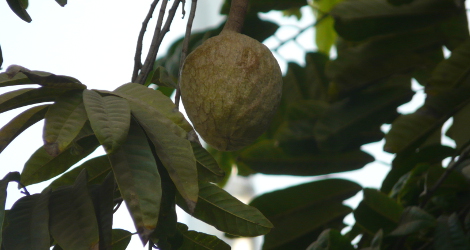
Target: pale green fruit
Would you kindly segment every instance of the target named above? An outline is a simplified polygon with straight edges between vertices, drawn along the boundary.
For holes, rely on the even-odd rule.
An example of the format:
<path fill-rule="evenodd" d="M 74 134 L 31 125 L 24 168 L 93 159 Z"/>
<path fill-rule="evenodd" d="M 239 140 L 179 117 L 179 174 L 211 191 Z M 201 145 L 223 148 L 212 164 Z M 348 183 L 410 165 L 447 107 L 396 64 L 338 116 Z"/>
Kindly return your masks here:
<path fill-rule="evenodd" d="M 208 144 L 221 151 L 234 151 L 250 144 L 266 130 L 279 104 L 282 90 L 282 73 L 276 60 L 268 48 L 254 39 L 232 31 L 224 31 L 219 35 L 207 40 L 187 57 L 182 70 L 180 86 L 182 100 L 187 113 L 196 130 Z"/>

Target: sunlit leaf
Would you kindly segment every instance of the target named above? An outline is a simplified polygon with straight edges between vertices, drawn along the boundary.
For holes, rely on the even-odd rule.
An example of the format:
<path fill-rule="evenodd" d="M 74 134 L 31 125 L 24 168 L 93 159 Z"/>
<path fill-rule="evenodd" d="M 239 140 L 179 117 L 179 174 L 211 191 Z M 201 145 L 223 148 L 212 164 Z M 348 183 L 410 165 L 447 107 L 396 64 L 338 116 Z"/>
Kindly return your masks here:
<path fill-rule="evenodd" d="M 318 50 L 328 55 L 332 46 L 333 46 L 336 41 L 337 34 L 333 27 L 334 21 L 332 17 L 326 14 L 330 12 L 332 8 L 343 0 L 316 0 L 312 2 L 312 9 L 315 15 L 317 22 L 315 26 L 315 40 Z"/>
<path fill-rule="evenodd" d="M 190 141 L 175 135 L 166 125 L 169 120 L 157 111 L 141 105 L 134 102 L 130 102 L 132 113 L 143 128 L 155 148 L 156 153 L 167 170 L 177 189 L 187 202 L 189 207 L 193 208 L 197 202 L 198 186 L 197 171 L 196 160 L 194 156 Z"/>
<path fill-rule="evenodd" d="M 49 205 L 50 217 L 50 232 L 55 241 L 64 249 L 96 249 L 99 242 L 99 235 L 98 224 L 95 213 L 92 200 L 87 187 L 87 173 L 84 169 L 77 178 L 73 186 L 57 190 L 52 192 Z"/>
<path fill-rule="evenodd" d="M 6 219 L 8 224 L 3 233 L 4 237 L 3 246 L 7 249 L 31 249 L 46 250 L 50 249 L 49 220 L 49 209 L 48 207 L 51 190 L 46 188 L 41 194 L 35 194 L 23 197 L 14 204 L 8 214 Z"/>
<path fill-rule="evenodd" d="M 0 153 L 20 134 L 25 130 L 37 122 L 43 119 L 50 105 L 42 105 L 33 107 L 23 112 L 11 120 L 5 125 L 0 129 Z"/>
<path fill-rule="evenodd" d="M 0 113 L 17 108 L 32 104 L 54 101 L 56 97 L 60 95 L 66 91 L 62 89 L 40 88 L 26 88 L 18 90 L 8 92 L 0 96 Z"/>
<path fill-rule="evenodd" d="M 30 23 L 32 20 L 26 10 L 26 6 L 23 6 L 22 1 L 20 0 L 7 0 L 7 2 L 10 7 L 15 14 L 19 17 L 26 22 Z"/>
<path fill-rule="evenodd" d="M 57 98 L 54 104 L 48 110 L 45 116 L 45 122 L 43 136 L 45 149 L 50 155 L 55 156 L 65 150 L 79 133 L 87 120 L 87 114 L 84 106 L 81 92 L 70 91 L 65 93 Z"/>
<path fill-rule="evenodd" d="M 30 158 L 26 163 L 21 174 L 21 178 L 22 184 L 27 185 L 25 186 L 48 180 L 64 172 L 76 163 L 90 154 L 100 145 L 94 136 L 88 136 L 77 142 L 77 146 L 83 149 L 78 150 L 72 146 L 55 157 L 48 154 L 43 147 L 39 148 Z"/>
<path fill-rule="evenodd" d="M 416 206 L 406 207 L 404 210 L 397 228 L 392 231 L 390 235 L 398 236 L 402 236 L 411 234 L 427 228 L 432 227 L 436 225 L 436 218 L 424 210 Z"/>
<path fill-rule="evenodd" d="M 351 244 L 350 240 L 344 236 L 338 231 L 333 229 L 325 229 L 320 235 L 317 240 L 308 247 L 307 250 L 338 250 L 342 249 L 347 250 L 351 250 L 355 249 Z"/>
<path fill-rule="evenodd" d="M 122 196 L 125 202 L 133 220 L 138 233 L 143 243 L 147 243 L 149 235 L 151 234 L 157 224 L 162 193 L 160 177 L 154 157 L 144 132 L 137 123 L 132 120 L 128 135 L 126 141 L 113 154 L 108 154 L 116 180 Z"/>
<path fill-rule="evenodd" d="M 84 90 L 83 95 L 83 99 L 88 117 L 92 128 L 101 145 L 103 145 L 107 153 L 112 153 L 119 148 L 121 144 L 125 141 L 130 125 L 130 108 L 128 102 L 124 99 L 118 97 L 112 96 L 101 97 L 97 92 L 90 90 Z"/>
<path fill-rule="evenodd" d="M 262 214 L 259 210 L 243 203 L 222 189 L 215 185 L 207 183 L 199 183 L 199 196 L 197 205 L 192 216 L 209 224 L 224 232 L 234 235 L 243 236 L 255 236 L 267 234 L 273 226 Z M 190 212 L 186 204 L 182 199 L 177 197 L 177 205 L 187 212 Z"/>
<path fill-rule="evenodd" d="M 178 223 L 177 227 L 179 231 L 183 234 L 184 240 L 183 245 L 179 248 L 181 249 L 204 250 L 229 250 L 231 249 L 229 245 L 215 236 L 190 230 L 188 232 L 188 227 L 182 223 Z"/>

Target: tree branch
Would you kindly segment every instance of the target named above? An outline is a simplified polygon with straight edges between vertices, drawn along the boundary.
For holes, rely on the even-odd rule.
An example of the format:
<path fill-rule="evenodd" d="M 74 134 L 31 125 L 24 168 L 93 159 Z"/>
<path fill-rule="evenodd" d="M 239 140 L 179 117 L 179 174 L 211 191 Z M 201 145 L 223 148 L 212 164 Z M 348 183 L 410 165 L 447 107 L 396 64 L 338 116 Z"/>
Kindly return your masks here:
<path fill-rule="evenodd" d="M 180 97 L 180 93 L 179 84 L 181 80 L 181 76 L 182 68 L 188 52 L 189 43 L 190 39 L 192 26 L 195 15 L 197 4 L 197 0 L 192 0 L 190 14 L 187 24 L 186 29 L 185 37 L 183 41 L 183 46 L 180 59 L 179 71 L 178 86 L 176 90 L 175 99 L 176 108 L 179 109 Z"/>
<path fill-rule="evenodd" d="M 141 57 L 142 51 L 144 34 L 145 34 L 148 24 L 153 15 L 153 13 L 155 10 L 157 4 L 158 4 L 159 0 L 154 0 L 151 5 L 148 13 L 142 24 L 142 27 L 139 34 L 138 38 L 136 51 L 134 59 L 134 68 L 132 77 L 131 81 L 134 82 L 136 81 L 139 71 L 142 67 Z"/>

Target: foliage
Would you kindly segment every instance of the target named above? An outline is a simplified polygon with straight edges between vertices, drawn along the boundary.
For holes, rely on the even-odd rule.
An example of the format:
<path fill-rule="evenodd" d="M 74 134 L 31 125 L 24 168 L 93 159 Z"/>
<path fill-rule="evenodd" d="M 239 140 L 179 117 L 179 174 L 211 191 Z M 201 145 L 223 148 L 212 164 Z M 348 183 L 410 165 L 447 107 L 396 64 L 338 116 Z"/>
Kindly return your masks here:
<path fill-rule="evenodd" d="M 469 119 L 470 86 L 469 81 L 470 44 L 467 17 L 463 1 L 445 0 L 315 0 L 310 7 L 315 13 L 318 51 L 305 54 L 305 66 L 290 62 L 285 73 L 281 106 L 267 131 L 253 144 L 236 152 L 219 152 L 211 148 L 204 149 L 191 126 L 168 97 L 177 85 L 183 39 L 176 41 L 164 57 L 157 60 L 146 84 L 157 84 L 157 91 L 135 83 L 124 84 L 113 91 L 90 90 L 75 78 L 12 66 L 0 75 L 0 87 L 35 83 L 40 88 L 23 88 L 0 95 L 0 113 L 31 104 L 43 104 L 31 107 L 13 119 L 0 130 L 0 152 L 23 131 L 38 121 L 45 119 L 44 145 L 31 156 L 20 175 L 14 171 L 0 181 L 0 220 L 3 224 L 1 245 L 7 249 L 47 249 L 54 245 L 58 249 L 125 249 L 132 233 L 112 227 L 113 208 L 122 202 L 126 204 L 142 242 L 153 242 L 161 249 L 230 249 L 227 244 L 213 236 L 189 230 L 185 225 L 176 222 L 175 204 L 197 218 L 234 237 L 265 235 L 262 249 L 469 249 L 470 218 Z M 234 165 L 242 176 L 257 173 L 276 175 L 317 176 L 360 169 L 374 160 L 360 146 L 385 139 L 384 150 L 396 155 L 380 190 L 362 187 L 348 180 L 327 178 L 260 195 L 246 205 L 219 187 L 226 181 Z M 261 41 L 275 34 L 279 26 L 259 18 L 258 13 L 274 10 L 299 17 L 299 8 L 308 5 L 306 1 L 251 1 L 243 33 Z M 14 181 L 26 186 L 57 177 L 42 193 L 24 196 L 7 213 L 4 208 L 7 182 Z M 397 108 L 415 96 L 410 83 L 415 80 L 424 87 L 427 101 L 412 114 L 398 114 Z M 191 34 L 189 42 L 189 52 L 220 31 L 224 24 L 214 29 Z M 456 142 L 456 148 L 441 145 L 440 138 L 442 126 L 450 117 L 454 122 L 446 134 Z M 7 0 L 13 11 L 25 21 L 31 20 L 26 11 L 27 1 Z M 62 174 L 102 144 L 107 154 L 92 159 L 64 174 Z M 342 203 L 362 190 L 363 199 L 355 210 Z M 342 235 L 343 218 L 352 213 L 356 222 Z M 391 124 L 391 130 L 385 133 L 380 129 L 383 124 Z M 333 45 L 338 56 L 332 59 L 328 54 Z M 221 12 L 227 14 L 230 0 L 226 0 Z M 452 157 L 449 164 L 442 166 L 442 160 Z M 452 53 L 445 59 L 444 47 Z"/>

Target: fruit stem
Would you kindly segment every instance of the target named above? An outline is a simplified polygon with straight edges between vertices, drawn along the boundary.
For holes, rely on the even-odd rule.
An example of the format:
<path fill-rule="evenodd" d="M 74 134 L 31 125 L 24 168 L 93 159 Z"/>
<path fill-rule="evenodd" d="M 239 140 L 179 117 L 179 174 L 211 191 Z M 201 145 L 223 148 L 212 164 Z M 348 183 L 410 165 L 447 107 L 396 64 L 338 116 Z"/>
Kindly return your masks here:
<path fill-rule="evenodd" d="M 247 11 L 248 1 L 249 0 L 232 0 L 230 9 L 227 21 L 223 29 L 223 31 L 233 31 L 239 33 L 240 33 L 243 27 L 245 16 Z"/>

